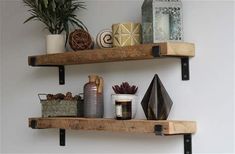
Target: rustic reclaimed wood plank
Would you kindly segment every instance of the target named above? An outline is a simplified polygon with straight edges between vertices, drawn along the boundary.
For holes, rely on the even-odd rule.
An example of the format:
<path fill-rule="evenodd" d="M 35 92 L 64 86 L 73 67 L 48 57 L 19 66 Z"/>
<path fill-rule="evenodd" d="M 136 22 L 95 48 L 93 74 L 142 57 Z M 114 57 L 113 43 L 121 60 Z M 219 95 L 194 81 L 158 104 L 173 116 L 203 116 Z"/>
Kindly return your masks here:
<path fill-rule="evenodd" d="M 90 50 L 86 50 L 74 52 L 68 52 L 55 54 L 51 54 L 34 56 L 29 56 L 28 59 L 28 64 L 32 66 L 43 66 L 58 65 L 70 65 L 83 64 L 96 63 L 113 62 L 117 61 L 140 60 L 149 59 L 153 59 L 154 57 L 152 54 L 152 47 L 155 46 L 159 46 L 160 50 L 160 56 L 165 57 L 169 56 L 172 57 L 172 56 L 179 57 L 185 56 L 190 57 L 194 56 L 195 49 L 194 44 L 190 43 L 180 42 L 162 42 L 164 43 L 146 44 L 138 45 L 119 48 L 99 49 Z"/>
<path fill-rule="evenodd" d="M 180 42 L 168 42 L 164 43 L 166 44 L 166 49 L 161 51 L 161 55 L 164 56 L 187 56 L 191 57 L 195 56 L 195 45 L 191 43 L 182 42 L 178 43 Z"/>
<path fill-rule="evenodd" d="M 60 117 L 56 118 L 29 118 L 29 127 L 31 127 L 37 129 L 59 128 L 66 129 L 84 130 L 105 131 L 123 132 L 136 133 L 154 133 L 154 126 L 157 125 L 161 125 L 163 128 L 163 134 L 166 135 L 173 135 L 182 134 L 195 133 L 196 131 L 196 122 L 192 121 L 178 121 L 158 120 L 160 121 L 154 120 L 124 120 L 106 119 L 96 118 L 98 119 L 90 118 L 75 118 Z"/>

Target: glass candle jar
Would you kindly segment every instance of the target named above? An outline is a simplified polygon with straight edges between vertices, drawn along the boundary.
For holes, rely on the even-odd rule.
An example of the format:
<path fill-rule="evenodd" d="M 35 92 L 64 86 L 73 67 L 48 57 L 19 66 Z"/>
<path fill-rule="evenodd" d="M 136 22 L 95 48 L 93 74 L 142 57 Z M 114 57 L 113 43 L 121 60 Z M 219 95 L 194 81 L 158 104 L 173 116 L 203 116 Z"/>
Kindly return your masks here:
<path fill-rule="evenodd" d="M 132 115 L 132 101 L 130 100 L 115 100 L 115 104 L 116 118 L 118 120 L 126 120 L 131 119 Z"/>

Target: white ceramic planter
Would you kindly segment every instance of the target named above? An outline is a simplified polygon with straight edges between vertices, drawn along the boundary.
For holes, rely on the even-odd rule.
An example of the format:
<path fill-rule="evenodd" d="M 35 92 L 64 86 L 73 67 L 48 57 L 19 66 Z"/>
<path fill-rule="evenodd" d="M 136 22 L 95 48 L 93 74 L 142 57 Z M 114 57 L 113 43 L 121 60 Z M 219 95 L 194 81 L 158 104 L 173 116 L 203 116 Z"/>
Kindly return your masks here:
<path fill-rule="evenodd" d="M 65 51 L 65 37 L 64 35 L 56 34 L 51 34 L 53 35 L 47 35 L 46 42 L 47 55 L 48 54 L 61 53 Z"/>
<path fill-rule="evenodd" d="M 138 105 L 137 102 L 138 101 L 137 98 L 138 98 L 137 95 L 127 94 L 113 94 L 111 95 L 112 99 L 112 103 L 113 115 L 115 118 L 115 100 L 131 100 L 132 102 L 132 119 L 134 119 L 136 115 Z"/>

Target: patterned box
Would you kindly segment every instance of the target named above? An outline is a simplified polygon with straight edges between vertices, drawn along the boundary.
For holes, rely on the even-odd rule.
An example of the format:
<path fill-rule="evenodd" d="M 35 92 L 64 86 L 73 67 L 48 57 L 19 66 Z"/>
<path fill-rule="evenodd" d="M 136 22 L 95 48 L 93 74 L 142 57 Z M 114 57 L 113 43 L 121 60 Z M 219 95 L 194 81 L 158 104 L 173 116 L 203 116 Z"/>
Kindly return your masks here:
<path fill-rule="evenodd" d="M 130 46 L 136 45 L 141 43 L 141 24 L 137 23 L 120 23 L 118 24 L 114 24 L 112 25 L 113 41 L 113 47 L 117 47 Z"/>

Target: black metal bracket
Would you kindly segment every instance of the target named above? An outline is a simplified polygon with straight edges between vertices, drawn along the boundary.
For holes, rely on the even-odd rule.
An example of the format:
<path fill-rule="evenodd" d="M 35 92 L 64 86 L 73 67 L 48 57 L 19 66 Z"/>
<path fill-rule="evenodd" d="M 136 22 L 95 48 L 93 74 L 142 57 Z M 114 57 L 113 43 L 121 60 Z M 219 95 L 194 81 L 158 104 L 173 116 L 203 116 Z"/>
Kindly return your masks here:
<path fill-rule="evenodd" d="M 152 49 L 152 53 L 153 57 L 160 57 L 160 46 L 153 46 Z"/>
<path fill-rule="evenodd" d="M 163 129 L 162 125 L 155 125 L 154 128 L 155 135 L 159 135 L 163 136 Z"/>
<path fill-rule="evenodd" d="M 60 146 L 65 146 L 65 129 L 59 129 L 60 142 Z"/>
<path fill-rule="evenodd" d="M 192 154 L 192 139 L 191 134 L 184 134 L 184 154 Z"/>
<path fill-rule="evenodd" d="M 183 57 L 182 59 L 181 57 L 181 62 L 182 76 L 182 80 L 189 80 L 190 79 L 189 66 L 189 58 L 187 57 Z"/>
<path fill-rule="evenodd" d="M 33 57 L 30 57 L 29 61 L 29 65 L 34 67 L 38 66 L 36 67 L 58 67 L 59 71 L 59 83 L 60 85 L 64 85 L 65 83 L 65 67 L 62 65 L 36 65 L 36 57 L 32 56 Z"/>
<path fill-rule="evenodd" d="M 37 127 L 37 121 L 35 120 L 31 120 L 31 121 L 30 125 L 32 129 L 36 129 Z"/>
<path fill-rule="evenodd" d="M 182 75 L 182 79 L 183 81 L 188 80 L 190 79 L 189 62 L 189 57 L 182 57 L 181 60 L 181 65 Z M 161 57 L 160 50 L 160 46 L 153 46 L 152 49 L 152 56 L 156 58 L 159 57 Z"/>
<path fill-rule="evenodd" d="M 59 83 L 60 85 L 64 85 L 65 83 L 65 68 L 62 64 L 62 66 L 58 66 L 59 70 Z"/>
<path fill-rule="evenodd" d="M 184 154 L 192 154 L 192 139 L 191 134 L 183 134 L 184 138 Z M 155 135 L 159 135 L 163 136 L 164 135 L 163 132 L 163 126 L 161 125 L 155 125 L 154 127 L 154 131 Z"/>

